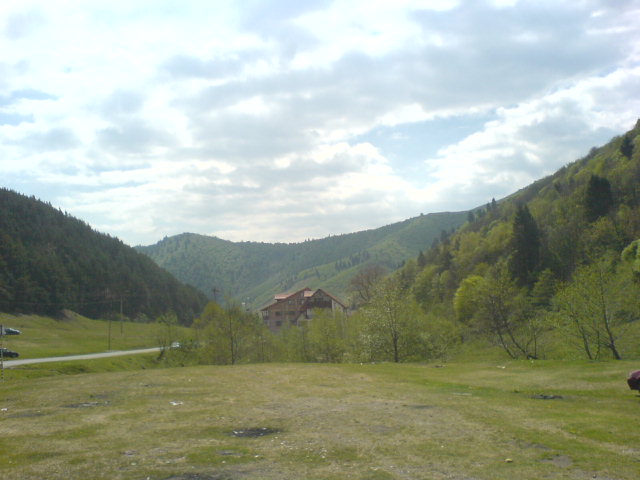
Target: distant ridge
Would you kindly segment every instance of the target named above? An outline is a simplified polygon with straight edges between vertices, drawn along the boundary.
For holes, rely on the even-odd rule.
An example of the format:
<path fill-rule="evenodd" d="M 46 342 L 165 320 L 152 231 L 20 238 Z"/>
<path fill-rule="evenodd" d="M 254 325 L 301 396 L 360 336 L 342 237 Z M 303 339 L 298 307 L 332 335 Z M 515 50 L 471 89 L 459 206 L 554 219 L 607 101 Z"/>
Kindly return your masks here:
<path fill-rule="evenodd" d="M 222 300 L 227 295 L 256 308 L 268 301 L 275 293 L 305 287 L 325 289 L 346 300 L 348 282 L 364 265 L 377 264 L 392 272 L 408 260 L 427 248 L 445 232 L 450 233 L 466 221 L 468 212 L 445 212 L 423 215 L 375 229 L 295 243 L 232 242 L 215 237 L 188 233 L 168 237 L 153 245 L 136 247 L 137 250 L 147 255 L 182 281 L 192 284 L 212 297 Z"/>

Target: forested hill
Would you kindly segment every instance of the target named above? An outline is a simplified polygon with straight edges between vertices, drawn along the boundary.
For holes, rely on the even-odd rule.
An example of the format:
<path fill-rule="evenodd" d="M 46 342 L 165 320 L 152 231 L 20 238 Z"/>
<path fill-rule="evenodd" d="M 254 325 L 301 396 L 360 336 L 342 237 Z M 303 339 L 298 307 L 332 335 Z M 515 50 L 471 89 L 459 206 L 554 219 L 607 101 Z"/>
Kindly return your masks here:
<path fill-rule="evenodd" d="M 466 221 L 469 212 L 427 214 L 376 229 L 289 244 L 280 243 L 274 244 L 254 242 L 232 242 L 213 237 L 188 233 L 166 238 L 154 245 L 136 248 L 149 256 L 181 280 L 196 286 L 210 295 L 215 294 L 220 301 L 227 295 L 256 308 L 272 298 L 275 293 L 304 287 L 323 288 L 346 300 L 348 281 L 363 267 L 369 265 L 381 265 L 389 271 L 397 269 L 402 263 L 428 248 L 444 232 L 450 233 Z"/>
<path fill-rule="evenodd" d="M 599 148 L 594 148 L 584 157 L 504 199 L 462 227 L 453 235 L 405 265 L 396 275 L 406 295 L 412 296 L 425 311 L 438 314 L 475 331 L 485 333 L 513 356 L 537 356 L 545 332 L 562 330 L 591 358 L 608 355 L 618 358 L 622 351 L 618 345 L 624 342 L 629 354 L 638 355 L 638 338 L 630 336 L 629 331 L 637 331 L 640 308 L 637 297 L 640 280 L 640 120 L 634 128 Z"/>
<path fill-rule="evenodd" d="M 69 309 L 90 317 L 96 318 L 122 311 L 128 318 L 155 317 L 169 311 L 175 312 L 182 323 L 188 323 L 201 312 L 207 300 L 204 294 L 193 287 L 181 283 L 147 257 L 113 237 L 96 232 L 87 224 L 32 197 L 27 197 L 7 189 L 0 189 L 0 311 L 54 314 L 63 309 Z"/>

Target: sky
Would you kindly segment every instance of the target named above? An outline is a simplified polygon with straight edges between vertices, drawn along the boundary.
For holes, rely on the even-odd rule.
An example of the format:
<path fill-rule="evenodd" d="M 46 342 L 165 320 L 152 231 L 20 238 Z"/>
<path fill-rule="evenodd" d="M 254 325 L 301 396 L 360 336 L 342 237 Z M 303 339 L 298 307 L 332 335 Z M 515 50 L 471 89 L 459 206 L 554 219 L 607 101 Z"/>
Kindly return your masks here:
<path fill-rule="evenodd" d="M 632 128 L 640 115 L 640 2 L 636 0 L 466 0 L 242 0 L 1 0 L 0 5 L 0 186 L 47 202 L 130 245 L 148 245 L 186 231 L 237 241 L 295 242 L 378 227 L 430 212 L 467 210 L 505 196 L 554 171 Z"/>

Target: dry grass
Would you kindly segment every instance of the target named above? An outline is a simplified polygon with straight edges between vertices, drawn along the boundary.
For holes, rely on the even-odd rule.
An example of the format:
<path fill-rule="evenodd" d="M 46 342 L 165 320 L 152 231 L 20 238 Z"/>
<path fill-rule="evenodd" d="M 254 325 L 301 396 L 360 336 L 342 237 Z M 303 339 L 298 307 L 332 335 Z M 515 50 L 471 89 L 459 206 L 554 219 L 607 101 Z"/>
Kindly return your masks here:
<path fill-rule="evenodd" d="M 624 387 L 624 374 L 634 366 L 628 363 L 576 364 L 515 362 L 503 365 L 451 364 L 444 368 L 413 365 L 260 365 L 225 367 L 199 367 L 16 380 L 0 385 L 0 466 L 4 478 L 197 480 L 246 479 L 463 479 L 564 478 L 635 479 L 640 468 L 640 434 L 636 427 L 639 398 Z M 233 431 L 267 428 L 272 433 L 254 438 L 234 436 Z M 563 397 L 544 401 L 531 397 L 539 393 Z"/>

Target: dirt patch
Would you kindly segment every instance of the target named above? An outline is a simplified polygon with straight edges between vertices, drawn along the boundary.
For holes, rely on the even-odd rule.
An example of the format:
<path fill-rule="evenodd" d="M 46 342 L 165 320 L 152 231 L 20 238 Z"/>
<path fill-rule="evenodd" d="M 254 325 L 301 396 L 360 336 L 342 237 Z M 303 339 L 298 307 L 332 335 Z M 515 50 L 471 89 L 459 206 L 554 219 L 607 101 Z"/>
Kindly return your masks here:
<path fill-rule="evenodd" d="M 221 450 L 216 452 L 218 455 L 225 456 L 240 457 L 244 454 L 230 450 Z"/>
<path fill-rule="evenodd" d="M 414 405 L 405 405 L 406 407 L 417 410 L 424 410 L 436 408 L 436 407 L 432 405 L 416 404 Z"/>
<path fill-rule="evenodd" d="M 279 429 L 264 427 L 251 427 L 253 428 L 248 428 L 234 429 L 230 434 L 233 436 L 243 438 L 254 438 L 279 433 L 282 431 Z"/>
<path fill-rule="evenodd" d="M 40 412 L 26 412 L 24 413 L 20 413 L 16 414 L 8 415 L 8 418 L 32 418 L 45 416 L 47 414 Z"/>
<path fill-rule="evenodd" d="M 62 407 L 67 408 L 86 408 L 97 407 L 101 407 L 109 405 L 109 402 L 81 402 L 83 403 L 78 403 L 65 405 Z"/>
<path fill-rule="evenodd" d="M 189 473 L 183 474 L 174 475 L 163 480 L 233 480 L 233 477 L 225 474 L 218 474 L 212 475 L 208 474 Z"/>
<path fill-rule="evenodd" d="M 572 459 L 569 457 L 565 455 L 557 455 L 549 459 L 543 460 L 543 462 L 548 463 L 550 463 L 558 467 L 565 468 L 571 467 L 573 463 Z"/>

